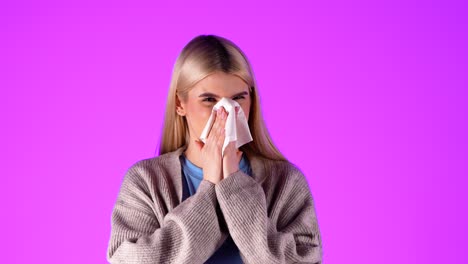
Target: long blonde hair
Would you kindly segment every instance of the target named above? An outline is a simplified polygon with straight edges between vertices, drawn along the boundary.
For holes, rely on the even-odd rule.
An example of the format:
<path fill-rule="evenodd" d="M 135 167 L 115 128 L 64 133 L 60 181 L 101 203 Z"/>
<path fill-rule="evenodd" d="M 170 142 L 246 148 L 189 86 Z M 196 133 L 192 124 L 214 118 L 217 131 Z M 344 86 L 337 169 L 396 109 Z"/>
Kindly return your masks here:
<path fill-rule="evenodd" d="M 188 93 L 195 84 L 216 71 L 221 71 L 225 73 L 232 74 L 240 78 L 250 86 L 251 101 L 251 105 L 248 123 L 252 135 L 253 141 L 241 146 L 239 149 L 248 155 L 259 155 L 266 158 L 276 160 L 286 160 L 274 144 L 268 132 L 261 113 L 259 96 L 255 78 L 251 65 L 246 56 L 239 47 L 229 40 L 220 36 L 210 35 L 201 35 L 192 39 L 183 49 L 178 57 L 174 66 L 167 100 L 164 125 L 159 150 L 160 155 L 173 151 L 187 144 L 189 139 L 189 133 L 187 123 L 185 116 L 181 116 L 176 113 L 176 96 L 185 101 L 188 97 Z"/>

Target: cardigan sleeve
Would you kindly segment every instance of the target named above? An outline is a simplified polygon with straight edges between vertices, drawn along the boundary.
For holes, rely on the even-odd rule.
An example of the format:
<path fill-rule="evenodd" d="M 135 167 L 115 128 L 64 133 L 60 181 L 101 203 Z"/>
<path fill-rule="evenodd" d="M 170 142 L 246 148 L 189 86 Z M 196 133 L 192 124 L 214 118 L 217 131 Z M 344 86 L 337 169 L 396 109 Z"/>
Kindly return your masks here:
<path fill-rule="evenodd" d="M 221 231 L 216 210 L 217 204 L 214 184 L 205 180 L 201 182 L 197 192 L 185 200 L 166 214 L 163 219 L 158 221 L 155 213 L 161 210 L 155 208 L 156 204 L 164 205 L 162 198 L 165 194 L 159 193 L 149 195 L 155 191 L 150 188 L 145 170 L 131 168 L 125 176 L 115 205 L 113 209 L 111 220 L 111 234 L 107 252 L 107 260 L 113 264 L 187 263 L 202 263 L 207 260 L 226 239 L 227 234 Z"/>
<path fill-rule="evenodd" d="M 260 184 L 251 177 L 240 170 L 230 175 L 215 186 L 217 197 L 230 233 L 238 248 L 245 263 L 322 263 L 322 242 L 316 215 L 313 199 L 306 180 L 304 176 L 298 169 L 294 168 L 290 176 L 283 181 L 278 181 L 278 184 L 283 184 L 272 201 L 271 214 L 277 214 L 277 219 L 281 220 L 281 225 L 274 222 L 268 215 L 265 194 Z"/>

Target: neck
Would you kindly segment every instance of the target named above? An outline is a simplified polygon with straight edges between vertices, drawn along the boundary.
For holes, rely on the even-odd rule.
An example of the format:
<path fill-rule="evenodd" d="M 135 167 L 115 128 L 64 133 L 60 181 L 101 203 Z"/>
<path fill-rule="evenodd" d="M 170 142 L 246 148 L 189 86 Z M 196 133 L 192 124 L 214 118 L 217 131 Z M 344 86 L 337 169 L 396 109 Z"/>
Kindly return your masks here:
<path fill-rule="evenodd" d="M 202 168 L 201 156 L 201 152 L 195 144 L 197 143 L 190 141 L 187 148 L 184 152 L 185 155 L 188 160 L 198 167 Z"/>

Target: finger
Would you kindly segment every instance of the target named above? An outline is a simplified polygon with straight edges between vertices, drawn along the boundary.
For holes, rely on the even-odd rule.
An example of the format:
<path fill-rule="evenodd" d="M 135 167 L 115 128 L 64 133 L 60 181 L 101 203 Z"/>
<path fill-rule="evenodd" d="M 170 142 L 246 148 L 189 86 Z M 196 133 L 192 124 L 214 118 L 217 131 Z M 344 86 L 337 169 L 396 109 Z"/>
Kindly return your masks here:
<path fill-rule="evenodd" d="M 227 145 L 225 151 L 225 155 L 233 156 L 237 156 L 237 154 L 236 141 L 230 141 Z"/>
<path fill-rule="evenodd" d="M 221 109 L 219 109 L 215 111 L 216 119 L 210 131 L 209 136 L 207 140 L 208 140 L 214 144 L 217 144 L 220 132 L 220 127 L 221 129 L 220 123 L 222 120 L 222 118 Z"/>
<path fill-rule="evenodd" d="M 224 122 L 225 116 L 223 110 L 223 108 L 222 107 L 217 110 L 217 119 L 214 125 L 214 132 L 219 134 L 219 133 L 222 127 L 223 129 L 224 127 L 225 120 Z"/>
<path fill-rule="evenodd" d="M 223 146 L 225 139 L 225 124 L 227 116 L 227 112 L 225 111 L 223 107 L 221 107 L 220 112 L 220 119 L 218 125 L 218 131 L 216 139 L 217 143 L 218 146 L 221 147 Z"/>
<path fill-rule="evenodd" d="M 204 143 L 203 142 L 199 140 L 195 140 L 195 144 L 200 151 L 204 146 Z"/>
<path fill-rule="evenodd" d="M 225 129 L 222 127 L 220 127 L 217 139 L 215 140 L 217 140 L 217 144 L 219 148 L 222 148 L 224 144 L 225 138 Z"/>
<path fill-rule="evenodd" d="M 242 152 L 240 153 L 238 153 L 237 160 L 238 165 L 241 161 L 242 157 Z"/>
<path fill-rule="evenodd" d="M 225 155 L 229 155 L 227 154 L 232 152 L 232 142 L 228 142 L 228 144 L 226 146 L 225 151 Z"/>
<path fill-rule="evenodd" d="M 216 128 L 219 118 L 218 111 L 216 110 L 215 109 L 213 117 L 213 121 L 210 128 L 208 132 L 207 139 L 209 139 L 211 134 L 213 134 L 210 132 L 212 132 L 214 128 Z"/>
<path fill-rule="evenodd" d="M 228 114 L 227 111 L 223 108 L 225 107 L 221 107 L 221 119 L 219 125 L 220 126 L 223 128 L 225 128 L 225 124 L 227 119 Z"/>

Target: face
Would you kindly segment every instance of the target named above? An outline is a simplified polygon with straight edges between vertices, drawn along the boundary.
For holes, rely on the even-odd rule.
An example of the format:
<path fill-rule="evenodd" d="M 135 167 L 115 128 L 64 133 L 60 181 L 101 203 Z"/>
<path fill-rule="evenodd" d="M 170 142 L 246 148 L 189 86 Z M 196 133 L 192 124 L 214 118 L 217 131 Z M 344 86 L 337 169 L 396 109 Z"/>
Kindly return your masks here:
<path fill-rule="evenodd" d="M 223 97 L 226 97 L 235 101 L 240 105 L 245 115 L 247 120 L 249 120 L 249 113 L 251 102 L 251 98 L 249 86 L 240 78 L 234 75 L 221 72 L 215 72 L 197 83 L 189 92 L 186 101 L 177 99 L 177 113 L 182 116 L 185 116 L 187 121 L 190 134 L 190 143 L 199 138 L 211 114 L 213 106 Z"/>

